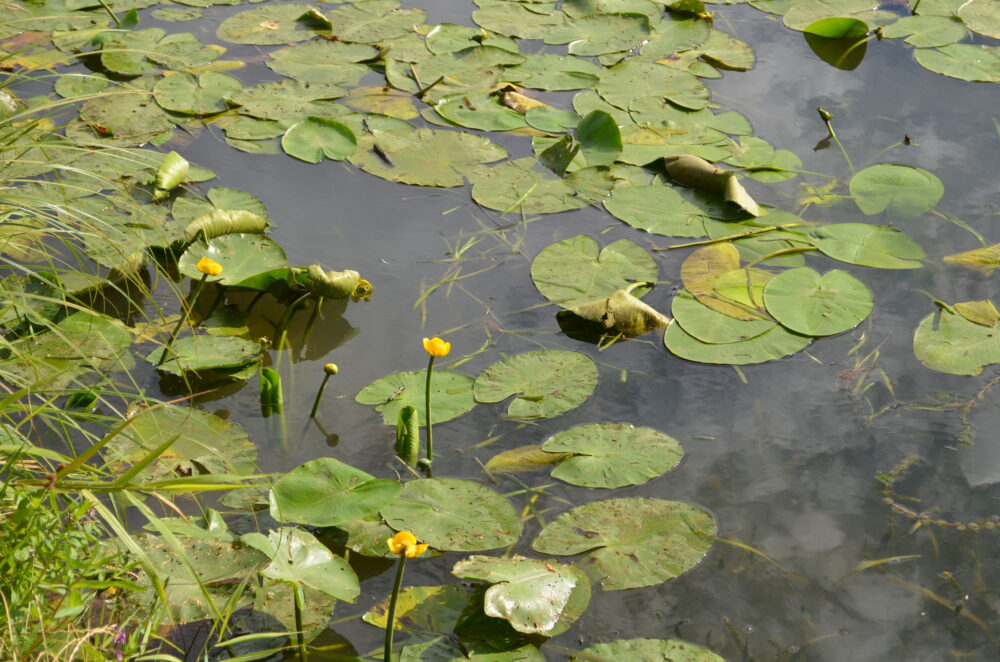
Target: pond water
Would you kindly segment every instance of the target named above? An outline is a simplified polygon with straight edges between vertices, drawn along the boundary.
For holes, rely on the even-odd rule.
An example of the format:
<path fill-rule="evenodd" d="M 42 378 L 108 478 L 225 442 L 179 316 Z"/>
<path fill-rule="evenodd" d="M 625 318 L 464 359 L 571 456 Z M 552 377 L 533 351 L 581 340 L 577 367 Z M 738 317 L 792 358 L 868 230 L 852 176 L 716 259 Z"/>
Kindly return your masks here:
<path fill-rule="evenodd" d="M 530 422 L 504 420 L 505 404 L 481 404 L 468 414 L 435 427 L 435 475 L 482 480 L 511 498 L 519 513 L 532 490 L 545 523 L 576 505 L 610 497 L 607 492 L 568 485 L 543 472 L 485 475 L 482 465 L 499 452 L 536 443 L 572 425 L 610 421 L 653 427 L 681 440 L 687 455 L 678 470 L 646 484 L 614 491 L 613 497 L 651 497 L 696 503 L 716 515 L 721 538 L 701 566 L 666 584 L 622 591 L 596 591 L 589 608 L 570 630 L 548 642 L 549 659 L 613 638 L 679 638 L 704 646 L 729 660 L 992 660 L 998 657 L 997 532 L 916 523 L 885 503 L 878 477 L 912 454 L 922 458 L 892 487 L 899 505 L 951 522 L 981 521 L 996 513 L 1000 468 L 993 366 L 977 377 L 949 375 L 926 368 L 914 357 L 913 332 L 936 307 L 926 293 L 948 302 L 989 299 L 997 277 L 940 261 L 942 257 L 979 246 L 973 235 L 933 213 L 910 218 L 863 215 L 852 201 L 801 206 L 805 186 L 850 179 L 851 170 L 836 145 L 813 149 L 828 135 L 817 106 L 834 114 L 833 127 L 858 170 L 881 161 L 919 167 L 938 175 L 946 190 L 937 208 L 993 240 L 1000 210 L 996 174 L 1000 169 L 1000 93 L 995 85 L 946 78 L 920 67 L 901 40 L 871 41 L 858 68 L 841 71 L 817 57 L 800 33 L 786 29 L 776 17 L 746 6 L 713 5 L 715 27 L 752 45 L 757 61 L 748 72 L 730 71 L 708 82 L 714 102 L 749 118 L 755 135 L 798 155 L 807 174 L 774 184 L 743 180 L 757 202 L 798 213 L 809 221 L 881 223 L 902 229 L 925 248 L 928 258 L 920 269 L 884 270 L 843 263 L 812 253 L 806 263 L 821 271 L 844 268 L 872 288 L 875 304 L 872 316 L 852 331 L 816 341 L 792 357 L 737 369 L 684 361 L 664 349 L 661 329 L 602 349 L 566 336 L 528 273 L 533 260 L 547 245 L 584 232 L 605 244 L 628 237 L 652 252 L 661 278 L 643 301 L 668 314 L 688 250 L 665 249 L 685 240 L 638 232 L 597 206 L 542 216 L 495 212 L 473 203 L 467 186 L 445 189 L 408 186 L 370 176 L 345 161 L 310 165 L 284 155 L 249 155 L 231 148 L 214 126 L 169 146 L 219 176 L 210 183 L 250 191 L 266 205 L 289 263 L 356 269 L 376 287 L 371 301 L 328 306 L 303 347 L 307 311 L 293 321 L 290 350 L 271 352 L 285 385 L 285 417 L 261 418 L 256 388 L 226 387 L 197 397 L 202 406 L 240 422 L 256 445 L 263 471 L 286 471 L 317 457 L 332 456 L 381 477 L 406 471 L 392 457 L 395 431 L 372 408 L 354 402 L 358 390 L 388 373 L 425 367 L 420 338 L 440 334 L 452 343 L 452 354 L 438 366 L 474 376 L 502 357 L 542 348 L 583 351 L 597 362 L 601 379 L 593 397 L 567 415 Z M 380 648 L 382 631 L 354 619 L 390 592 L 393 573 L 386 562 L 361 565 L 362 593 L 356 605 L 337 605 L 332 628 L 316 642 L 364 654 Z M 142 26 L 191 31 L 210 44 L 221 20 L 247 7 L 213 8 L 205 19 L 179 25 L 142 18 Z M 408 585 L 448 583 L 455 553 L 409 565 Z M 428 9 L 427 22 L 472 25 L 470 4 L 439 0 L 405 5 Z M 256 47 L 231 45 L 227 58 L 250 61 L 234 74 L 247 84 L 279 77 L 263 66 Z M 317 422 L 307 418 L 324 362 L 339 364 Z M 516 157 L 532 155 L 530 137 L 490 135 Z M 181 393 L 175 381 L 149 371 L 144 386 L 169 396 Z M 978 432 L 971 445 L 962 442 L 961 406 L 986 388 L 966 417 Z M 512 551 L 527 554 L 543 522 L 532 518 Z M 571 94 L 553 96 L 569 107 Z"/>

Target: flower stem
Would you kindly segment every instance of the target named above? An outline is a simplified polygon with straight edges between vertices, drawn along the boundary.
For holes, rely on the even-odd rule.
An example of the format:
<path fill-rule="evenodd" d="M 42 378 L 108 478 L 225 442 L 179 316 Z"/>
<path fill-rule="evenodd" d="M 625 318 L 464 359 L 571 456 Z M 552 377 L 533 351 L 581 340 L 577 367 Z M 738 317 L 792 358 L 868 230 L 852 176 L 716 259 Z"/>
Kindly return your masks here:
<path fill-rule="evenodd" d="M 296 582 L 292 583 L 294 595 L 295 617 L 297 633 L 297 641 L 301 660 L 305 662 L 308 654 L 304 636 L 303 618 L 302 618 L 304 602 L 304 592 L 300 583 Z"/>
<path fill-rule="evenodd" d="M 189 320 L 192 308 L 194 303 L 200 295 L 209 274 L 203 274 L 201 278 L 192 290 L 190 295 L 182 304 L 181 316 L 168 338 L 163 350 L 157 363 L 159 367 L 166 359 L 167 354 L 172 344 L 185 320 Z"/>
<path fill-rule="evenodd" d="M 431 381 L 435 356 L 430 356 L 426 373 L 425 394 L 425 416 L 427 432 L 427 458 L 428 462 L 433 462 L 433 444 L 432 429 L 431 406 Z"/>
<path fill-rule="evenodd" d="M 395 615 L 398 597 L 401 587 L 406 561 L 405 550 L 399 554 L 399 561 L 396 574 L 387 617 L 383 662 L 391 662 L 393 639 Z"/>
<path fill-rule="evenodd" d="M 328 381 L 331 377 L 331 373 L 325 373 L 324 378 L 319 388 L 310 414 L 310 418 L 315 418 Z"/>

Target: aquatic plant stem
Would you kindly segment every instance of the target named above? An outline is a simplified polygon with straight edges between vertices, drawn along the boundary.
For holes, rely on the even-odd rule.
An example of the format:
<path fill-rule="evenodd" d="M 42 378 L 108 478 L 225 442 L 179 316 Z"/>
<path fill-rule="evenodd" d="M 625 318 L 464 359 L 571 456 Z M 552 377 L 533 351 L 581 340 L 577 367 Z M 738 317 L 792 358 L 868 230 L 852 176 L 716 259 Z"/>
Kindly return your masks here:
<path fill-rule="evenodd" d="M 853 175 L 856 171 L 855 166 L 839 138 L 836 134 L 832 124 L 832 120 L 834 115 L 820 107 L 817 110 L 827 129 L 830 137 L 835 141 Z"/>
<path fill-rule="evenodd" d="M 199 296 L 208 278 L 208 274 L 203 274 L 201 278 L 191 292 L 189 296 L 182 305 L 181 316 L 176 325 L 170 334 L 158 361 L 157 366 L 162 365 L 172 344 L 185 320 L 189 320 L 193 305 Z"/>
<path fill-rule="evenodd" d="M 389 607 L 387 617 L 383 662 L 391 662 L 394 628 L 395 614 L 407 557 L 405 550 L 399 553 L 399 560 Z"/>
<path fill-rule="evenodd" d="M 427 459 L 428 463 L 433 462 L 433 443 L 432 430 L 431 407 L 431 384 L 433 368 L 435 358 L 432 354 L 429 358 L 428 366 L 426 371 L 425 394 L 425 416 L 427 432 Z"/>
<path fill-rule="evenodd" d="M 297 635 L 297 640 L 300 658 L 304 662 L 306 661 L 308 653 L 305 642 L 302 616 L 304 603 L 304 593 L 300 583 L 294 581 L 293 586 L 295 609 L 295 616 Z"/>
<path fill-rule="evenodd" d="M 318 391 L 310 413 L 310 418 L 314 418 L 316 417 L 319 405 L 325 391 L 326 386 L 331 376 L 330 374 L 325 374 Z"/>

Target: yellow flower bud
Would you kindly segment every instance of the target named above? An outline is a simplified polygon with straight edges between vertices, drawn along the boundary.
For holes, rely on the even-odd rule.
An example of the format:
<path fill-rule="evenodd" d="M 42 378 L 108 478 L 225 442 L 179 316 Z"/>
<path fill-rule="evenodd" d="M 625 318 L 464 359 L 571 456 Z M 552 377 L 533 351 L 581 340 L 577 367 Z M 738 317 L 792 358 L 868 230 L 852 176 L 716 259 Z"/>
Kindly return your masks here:
<path fill-rule="evenodd" d="M 399 531 L 393 538 L 387 539 L 387 544 L 391 552 L 395 554 L 404 553 L 407 558 L 413 558 L 421 555 L 428 549 L 428 544 L 418 544 L 414 535 L 407 531 Z"/>
<path fill-rule="evenodd" d="M 218 276 L 222 271 L 222 265 L 207 257 L 202 257 L 196 265 L 198 271 L 209 276 Z"/>
<path fill-rule="evenodd" d="M 324 370 L 326 374 L 330 375 L 334 375 L 338 374 L 339 370 L 338 366 L 334 363 L 328 363 L 324 365 Z"/>
<path fill-rule="evenodd" d="M 423 346 L 425 350 L 430 356 L 438 358 L 447 356 L 450 352 L 451 344 L 438 337 L 431 338 L 433 339 L 423 338 Z"/>
<path fill-rule="evenodd" d="M 357 286 L 351 295 L 352 301 L 356 302 L 369 299 L 373 294 L 374 290 L 372 284 L 368 281 L 364 279 L 360 279 Z"/>

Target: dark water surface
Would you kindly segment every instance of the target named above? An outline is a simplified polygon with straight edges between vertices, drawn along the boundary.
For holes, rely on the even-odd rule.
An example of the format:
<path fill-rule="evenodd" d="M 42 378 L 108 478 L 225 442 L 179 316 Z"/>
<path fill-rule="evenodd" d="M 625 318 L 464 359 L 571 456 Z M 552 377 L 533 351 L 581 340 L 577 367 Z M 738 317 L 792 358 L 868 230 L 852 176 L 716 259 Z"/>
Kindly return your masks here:
<path fill-rule="evenodd" d="M 999 389 L 988 393 L 969 416 L 979 432 L 971 449 L 959 446 L 960 419 L 955 409 L 924 409 L 953 399 L 968 400 L 996 374 L 995 368 L 976 378 L 946 376 L 923 367 L 912 354 L 912 331 L 933 306 L 921 289 L 947 301 L 985 299 L 995 293 L 996 278 L 942 264 L 941 256 L 978 246 L 972 235 L 930 214 L 896 223 L 927 249 L 928 263 L 920 270 L 892 271 L 842 265 L 819 255 L 808 258 L 816 269 L 845 268 L 871 286 L 877 300 L 873 316 L 854 332 L 819 341 L 791 358 L 741 370 L 689 363 L 667 353 L 657 332 L 603 351 L 564 336 L 529 278 L 530 260 L 549 243 L 585 232 L 608 242 L 624 237 L 659 248 L 678 241 L 636 232 L 595 207 L 536 219 L 502 218 L 473 204 L 466 189 L 428 189 L 389 183 L 342 163 L 304 164 L 286 156 L 250 156 L 228 147 L 212 129 L 181 149 L 187 158 L 218 173 L 217 184 L 250 190 L 266 204 L 290 263 L 356 269 L 376 286 L 376 297 L 342 312 L 329 305 L 308 346 L 277 354 L 286 389 L 286 428 L 260 416 L 255 387 L 202 403 L 229 411 L 257 443 L 264 471 L 284 471 L 314 457 L 333 456 L 381 476 L 393 475 L 393 432 L 373 410 L 352 401 L 360 388 L 391 371 L 423 369 L 422 337 L 446 333 L 456 359 L 490 346 L 458 369 L 473 376 L 501 356 L 544 347 L 586 351 L 599 363 L 602 381 L 588 403 L 566 415 L 527 426 L 499 418 L 506 406 L 481 405 L 461 419 L 435 427 L 435 475 L 485 479 L 480 464 L 501 450 L 534 443 L 579 422 L 621 421 L 657 428 L 683 441 L 688 456 L 679 470 L 643 486 L 608 493 L 563 485 L 543 472 L 496 479 L 500 492 L 547 485 L 537 504 L 549 521 L 572 505 L 613 496 L 651 496 L 699 503 L 717 515 L 722 536 L 738 544 L 717 544 L 703 566 L 672 582 L 645 589 L 598 592 L 577 625 L 551 643 L 574 649 L 617 637 L 680 637 L 707 646 L 729 660 L 907 661 L 998 660 L 998 532 L 922 526 L 883 505 L 876 477 L 912 453 L 924 458 L 895 488 L 920 500 L 903 504 L 948 520 L 977 521 L 999 510 L 1000 442 L 997 438 Z M 997 241 L 998 205 L 1000 86 L 945 79 L 914 64 L 909 48 L 898 41 L 873 42 L 857 71 L 839 71 L 816 58 L 802 37 L 768 15 L 743 7 L 716 6 L 716 26 L 753 45 L 758 59 L 754 70 L 709 81 L 714 101 L 749 117 L 756 135 L 801 157 L 804 169 L 849 179 L 850 172 L 836 147 L 812 151 L 827 134 L 815 110 L 820 105 L 836 115 L 835 127 L 859 169 L 873 160 L 920 166 L 940 176 L 947 192 L 937 207 Z M 758 201 L 794 211 L 802 182 L 824 183 L 824 178 L 802 176 L 780 184 L 746 183 Z M 644 301 L 666 312 L 686 251 L 656 251 L 663 281 Z M 380 646 L 382 631 L 354 620 L 338 624 L 321 641 L 347 640 L 361 654 Z M 332 448 L 322 428 L 304 421 L 327 361 L 338 362 L 342 372 L 331 382 L 319 422 L 340 441 Z M 409 565 L 407 584 L 454 582 L 449 572 L 457 554 Z M 893 218 L 865 217 L 848 201 L 804 212 L 807 220 L 893 223 Z M 388 572 L 365 584 L 358 605 L 338 605 L 335 619 L 362 612 L 388 593 L 392 580 Z M 441 0 L 430 4 L 428 22 L 469 22 L 472 4 Z M 425 312 L 413 305 L 425 289 L 446 277 L 486 270 L 427 296 Z M 883 386 L 879 373 L 853 369 L 874 349 L 895 390 Z M 260 64 L 234 73 L 246 82 L 279 78 Z M 515 157 L 531 153 L 528 137 L 499 136 Z M 193 30 L 210 42 L 219 19 L 167 28 Z M 532 519 L 515 550 L 526 554 L 541 525 Z M 917 557 L 853 572 L 863 562 L 910 555 Z M 863 396 L 851 394 L 857 380 L 877 382 Z M 916 144 L 878 153 L 908 135 Z M 454 247 L 476 241 L 456 260 Z M 254 49 L 235 47 L 227 57 Z"/>

